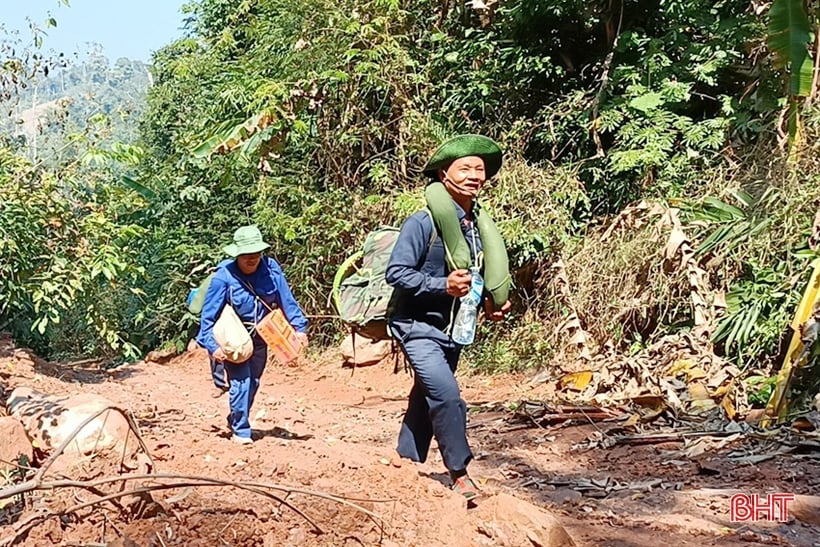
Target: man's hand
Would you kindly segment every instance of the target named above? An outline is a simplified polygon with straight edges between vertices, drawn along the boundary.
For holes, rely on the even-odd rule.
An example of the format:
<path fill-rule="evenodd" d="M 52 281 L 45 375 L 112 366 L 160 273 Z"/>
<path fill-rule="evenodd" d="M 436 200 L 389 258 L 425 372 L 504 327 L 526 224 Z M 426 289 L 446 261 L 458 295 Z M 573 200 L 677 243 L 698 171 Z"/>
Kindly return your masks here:
<path fill-rule="evenodd" d="M 465 269 L 453 270 L 448 276 L 446 292 L 451 296 L 458 297 L 464 296 L 469 291 L 471 283 L 472 276 L 468 270 Z"/>
<path fill-rule="evenodd" d="M 223 349 L 220 346 L 213 354 L 213 359 L 218 362 L 223 362 L 227 360 L 227 356 Z"/>
<path fill-rule="evenodd" d="M 496 310 L 493 301 L 491 297 L 485 297 L 485 313 L 488 318 L 493 321 L 498 321 L 502 320 L 511 308 L 511 302 L 508 300 L 502 305 L 500 309 Z"/>

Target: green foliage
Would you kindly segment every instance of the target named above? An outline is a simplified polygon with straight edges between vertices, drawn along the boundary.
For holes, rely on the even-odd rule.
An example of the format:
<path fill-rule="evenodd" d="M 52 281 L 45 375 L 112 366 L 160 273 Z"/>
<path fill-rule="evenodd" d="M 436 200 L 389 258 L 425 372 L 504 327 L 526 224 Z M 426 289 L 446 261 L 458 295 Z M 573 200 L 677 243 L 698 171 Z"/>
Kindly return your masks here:
<path fill-rule="evenodd" d="M 721 256 L 734 253 L 744 253 L 743 244 L 767 228 L 770 223 L 770 218 L 756 218 L 737 207 L 731 205 L 711 196 L 706 196 L 701 204 L 691 212 L 691 220 L 710 227 L 716 225 L 716 229 L 705 237 L 696 248 L 695 252 L 697 256 L 701 257 L 719 252 Z M 735 198 L 748 208 L 752 203 L 752 198 L 746 193 L 741 191 L 734 194 Z M 758 202 L 766 201 L 768 196 L 764 195 Z"/>
<path fill-rule="evenodd" d="M 812 209 L 805 206 L 820 197 L 814 183 L 819 175 L 813 162 L 787 163 L 783 157 L 765 158 L 753 153 L 747 165 L 748 177 L 739 187 L 734 185 L 722 189 L 723 199 L 710 196 L 700 199 L 698 204 L 687 208 L 687 220 L 698 235 L 699 243 L 694 251 L 704 267 L 711 271 L 717 290 L 725 290 L 727 309 L 712 337 L 722 351 L 734 362 L 742 366 L 756 365 L 764 368 L 782 358 L 779 347 L 809 278 L 809 265 L 815 253 L 806 248 L 814 218 Z"/>
<path fill-rule="evenodd" d="M 765 407 L 769 400 L 777 379 L 776 376 L 767 377 L 759 375 L 751 375 L 744 380 L 748 387 L 748 397 L 749 403 L 757 407 Z"/>
<path fill-rule="evenodd" d="M 548 325 L 533 316 L 524 317 L 514 312 L 505 321 L 498 324 L 485 323 L 480 326 L 477 341 L 465 350 L 465 360 L 470 368 L 481 373 L 506 372 L 518 372 L 541 368 L 553 358 L 557 352 L 554 344 L 554 338 L 548 331 Z"/>
<path fill-rule="evenodd" d="M 0 256 L 0 325 L 12 327 L 16 335 L 48 355 L 50 350 L 66 352 L 65 339 L 52 335 L 64 328 L 63 335 L 76 341 L 86 338 L 91 350 L 111 354 L 136 355 L 121 322 L 126 316 L 127 309 L 110 309 L 116 295 L 125 294 L 135 298 L 143 294 L 135 286 L 143 271 L 134 261 L 133 244 L 146 232 L 137 225 L 118 222 L 106 212 L 106 196 L 87 185 L 77 172 L 63 172 L 60 177 L 36 169 L 6 148 L 0 147 Z"/>
<path fill-rule="evenodd" d="M 751 263 L 742 278 L 732 285 L 726 297 L 727 313 L 720 321 L 712 337 L 715 343 L 722 344 L 725 353 L 743 366 L 760 358 L 768 360 L 775 356 L 768 353 L 776 347 L 790 319 L 789 313 L 796 306 L 798 293 L 793 291 L 794 283 L 785 275 L 784 266 L 764 267 Z"/>
<path fill-rule="evenodd" d="M 8 65 L 1 85 L 38 73 L 40 81 L 19 103 L 59 99 L 71 85 L 95 98 L 56 105 L 44 136 L 11 140 L 3 150 L 3 229 L 15 234 L 0 254 L 18 272 L 0 281 L 3 319 L 22 333 L 30 330 L 56 351 L 83 353 L 115 347 L 141 352 L 164 343 L 181 345 L 196 323 L 184 307 L 185 296 L 223 256 L 221 249 L 238 225 L 258 222 L 308 314 L 329 314 L 328 295 L 335 268 L 376 224 L 397 224 L 422 205 L 421 167 L 433 147 L 455 132 L 479 132 L 500 140 L 505 150 L 505 166 L 483 196 L 509 245 L 518 291 L 514 316 L 502 325 L 484 325 L 484 340 L 467 354 L 478 369 L 517 369 L 540 365 L 556 353 L 559 341 L 555 328 L 573 307 L 595 339 L 646 345 L 657 335 L 688 327 L 686 274 L 665 272 L 658 230 L 636 220 L 609 233 L 598 226 L 605 217 L 642 198 L 688 203 L 684 215 L 699 264 L 709 272 L 716 288 L 728 291 L 729 310 L 715 339 L 740 364 L 770 353 L 798 292 L 802 260 L 795 257 L 812 222 L 803 204 L 814 201 L 817 174 L 808 168 L 805 182 L 745 158 L 744 150 L 758 145 L 761 157 L 772 156 L 767 139 L 783 100 L 779 72 L 793 67 L 798 45 L 808 52 L 805 25 L 792 2 L 773 2 L 768 31 L 746 2 L 692 0 L 604 2 L 513 0 L 482 9 L 475 3 L 412 3 L 389 0 L 196 0 L 186 5 L 189 34 L 154 55 L 145 108 L 141 102 L 149 77 L 143 66 L 121 60 L 112 67 L 102 57 L 46 75 L 43 63 Z M 558 255 L 566 258 L 571 295 L 556 295 L 550 265 Z M 757 52 L 766 38 L 779 60 L 772 66 Z M 325 342 L 337 332 L 333 324 L 320 325 Z M 69 301 L 59 290 L 74 287 Z"/>
<path fill-rule="evenodd" d="M 499 226 L 513 260 L 512 266 L 520 268 L 551 255 L 565 244 L 577 227 L 572 215 L 574 211 L 586 206 L 587 198 L 582 185 L 573 171 L 545 164 L 538 166 L 528 164 L 516 157 L 508 157 L 504 168 L 496 181 L 487 187 L 485 200 L 494 218 L 499 218 Z"/>
<path fill-rule="evenodd" d="M 238 225 L 252 220 L 262 226 L 301 300 L 312 314 L 327 314 L 327 296 L 334 269 L 377 223 L 396 223 L 422 205 L 418 174 L 432 146 L 457 131 L 477 131 L 505 142 L 507 164 L 485 198 L 509 243 L 520 289 L 539 317 L 521 317 L 508 326 L 515 332 L 542 332 L 530 323 L 554 311 L 541 281 L 550 258 L 577 240 L 578 232 L 593 215 L 618 209 L 639 196 L 678 196 L 696 190 L 700 174 L 724 161 L 719 153 L 732 138 L 756 139 L 779 104 L 766 72 L 753 72 L 748 44 L 763 37 L 763 26 L 742 3 L 677 0 L 657 8 L 638 2 L 624 2 L 623 12 L 572 0 L 548 4 L 530 0 L 503 3 L 486 12 L 463 5 L 408 5 L 385 1 L 267 0 L 243 1 L 206 0 L 186 6 L 193 20 L 191 38 L 178 41 L 156 54 L 153 71 L 155 80 L 142 128 L 150 157 L 133 180 L 156 195 L 146 216 L 151 232 L 145 253 L 163 257 L 148 265 L 150 291 L 157 300 L 157 318 L 148 322 L 161 340 L 185 323 L 179 303 L 204 267 L 219 260 L 219 246 Z M 766 229 L 758 217 L 716 220 L 712 229 L 728 229 L 732 236 L 716 235 L 701 253 L 722 253 Z M 646 240 L 613 257 L 643 256 L 639 272 L 652 271 L 656 297 L 680 295 L 651 265 Z M 532 336 L 529 346 L 536 354 L 518 356 L 518 363 L 534 363 L 553 351 Z M 515 356 L 521 337 L 486 348 L 495 356 Z M 614 286 L 641 286 L 641 273 L 625 277 L 612 273 Z M 653 306 L 643 302 L 631 322 L 651 321 Z M 680 320 L 670 307 L 663 320 Z"/>
<path fill-rule="evenodd" d="M 808 44 L 811 40 L 811 31 L 807 13 L 807 7 L 802 0 L 774 0 L 769 10 L 768 45 L 773 57 L 774 68 L 783 72 L 788 83 L 789 95 L 786 105 L 788 132 L 788 143 L 791 147 L 800 137 L 800 115 L 797 97 L 806 97 L 812 95 L 815 78 L 815 69 L 813 60 L 808 50 Z"/>
<path fill-rule="evenodd" d="M 748 15 L 746 5 L 735 2 L 672 1 L 655 11 L 637 3 L 624 3 L 622 13 L 603 13 L 601 23 L 581 34 L 601 38 L 602 30 L 613 48 L 610 66 L 605 63 L 603 54 L 584 59 L 595 47 L 573 54 L 586 62 L 568 75 L 576 88 L 562 100 L 552 101 L 540 111 L 535 137 L 550 149 L 551 159 L 593 160 L 585 163 L 578 176 L 587 183 L 595 210 L 617 210 L 640 195 L 676 195 L 690 182 L 692 174 L 715 163 L 717 151 L 724 146 L 732 124 L 752 110 L 759 110 L 766 93 L 743 95 L 742 88 L 750 83 L 743 75 L 749 62 L 746 52 L 748 41 L 761 31 L 760 23 Z M 613 25 L 621 25 L 620 34 L 611 33 Z"/>
<path fill-rule="evenodd" d="M 776 68 L 786 71 L 788 76 L 790 95 L 807 96 L 811 93 L 814 74 L 813 61 L 807 47 L 811 40 L 811 29 L 803 0 L 773 0 L 769 12 L 769 20 L 767 40 L 769 49 L 774 56 L 774 64 Z"/>

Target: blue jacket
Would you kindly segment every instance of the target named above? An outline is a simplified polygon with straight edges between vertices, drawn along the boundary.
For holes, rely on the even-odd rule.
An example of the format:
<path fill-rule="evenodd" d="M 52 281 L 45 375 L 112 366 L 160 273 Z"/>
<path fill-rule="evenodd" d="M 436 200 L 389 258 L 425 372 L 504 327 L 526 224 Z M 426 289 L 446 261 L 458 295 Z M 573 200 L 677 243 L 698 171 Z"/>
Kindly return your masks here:
<path fill-rule="evenodd" d="M 212 281 L 208 287 L 200 317 L 200 329 L 196 341 L 212 354 L 219 348 L 213 336 L 213 327 L 226 303 L 231 302 L 237 314 L 244 323 L 251 327 L 257 323 L 269 312 L 268 308 L 259 302 L 243 283 L 248 283 L 261 298 L 272 307 L 279 306 L 297 332 L 305 333 L 308 322 L 293 295 L 280 266 L 275 260 L 269 257 L 263 257 L 257 270 L 250 276 L 244 275 L 239 269 L 234 259 L 228 259 L 220 263 Z"/>
<path fill-rule="evenodd" d="M 426 323 L 444 332 L 451 321 L 451 315 L 455 313 L 454 298 L 446 293 L 448 269 L 445 259 L 443 240 L 435 233 L 435 239 L 431 245 L 435 230 L 432 218 L 427 211 L 420 211 L 408 217 L 402 225 L 400 232 L 388 263 L 385 276 L 387 283 L 396 289 L 390 321 L 414 320 Z M 459 221 L 472 255 L 475 259 L 472 243 L 474 234 L 477 252 L 482 250 L 478 229 L 474 222 L 470 222 L 464 210 L 454 202 Z"/>

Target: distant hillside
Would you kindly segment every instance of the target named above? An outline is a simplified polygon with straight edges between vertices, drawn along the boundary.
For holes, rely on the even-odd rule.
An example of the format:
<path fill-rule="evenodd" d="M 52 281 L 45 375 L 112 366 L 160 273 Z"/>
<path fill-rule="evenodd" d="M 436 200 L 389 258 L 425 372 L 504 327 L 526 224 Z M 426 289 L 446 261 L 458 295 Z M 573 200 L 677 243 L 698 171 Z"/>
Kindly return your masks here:
<path fill-rule="evenodd" d="M 144 111 L 146 93 L 151 81 L 148 64 L 120 57 L 112 66 L 106 57 L 100 54 L 91 56 L 85 62 L 52 72 L 49 76 L 33 83 L 20 91 L 14 99 L 2 105 L 6 115 L 0 119 L 0 131 L 12 138 L 30 155 L 52 161 L 71 153 L 64 141 L 65 135 L 80 133 L 98 141 L 114 140 L 133 143 L 137 136 L 137 122 Z"/>
<path fill-rule="evenodd" d="M 13 136 L 18 136 L 22 135 L 28 141 L 32 140 L 38 132 L 42 131 L 44 125 L 48 123 L 49 116 L 59 112 L 68 107 L 71 101 L 69 97 L 62 97 L 50 101 L 37 104 L 34 107 L 23 110 L 14 115 L 12 121 L 14 124 Z"/>

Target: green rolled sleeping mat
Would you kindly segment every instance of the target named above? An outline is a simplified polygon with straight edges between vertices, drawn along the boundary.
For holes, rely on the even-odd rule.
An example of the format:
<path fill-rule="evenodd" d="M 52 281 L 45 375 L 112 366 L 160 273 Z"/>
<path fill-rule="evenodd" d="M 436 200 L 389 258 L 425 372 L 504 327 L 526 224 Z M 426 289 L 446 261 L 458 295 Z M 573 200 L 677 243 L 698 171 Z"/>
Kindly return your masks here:
<path fill-rule="evenodd" d="M 495 310 L 499 309 L 508 299 L 512 284 L 506 247 L 502 237 L 490 215 L 477 201 L 473 211 L 477 224 L 483 248 L 485 289 L 492 297 Z M 470 250 L 459 223 L 454 202 L 442 182 L 431 182 L 425 190 L 425 199 L 437 229 L 444 242 L 447 264 L 452 269 L 468 269 L 473 265 L 470 255 Z"/>

